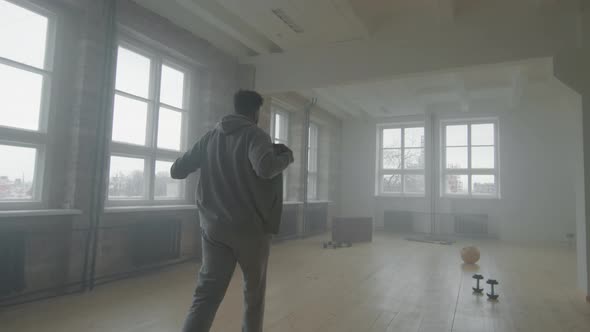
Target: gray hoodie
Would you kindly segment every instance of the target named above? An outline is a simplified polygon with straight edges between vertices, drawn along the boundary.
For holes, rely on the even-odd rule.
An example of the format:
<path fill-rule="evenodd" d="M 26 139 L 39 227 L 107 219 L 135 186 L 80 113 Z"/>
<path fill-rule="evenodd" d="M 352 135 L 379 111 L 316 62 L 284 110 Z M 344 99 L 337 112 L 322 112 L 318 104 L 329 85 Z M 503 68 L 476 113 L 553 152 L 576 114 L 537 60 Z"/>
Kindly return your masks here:
<path fill-rule="evenodd" d="M 292 154 L 286 153 L 276 154 L 270 136 L 261 129 L 250 119 L 241 115 L 234 114 L 224 117 L 215 128 L 204 135 L 189 152 L 175 162 L 171 169 L 171 176 L 175 179 L 184 179 L 191 173 L 200 169 L 200 178 L 198 188 L 198 202 L 201 219 L 201 227 L 206 231 L 212 228 L 232 230 L 241 232 L 260 231 L 277 234 L 282 210 L 282 173 L 292 161 Z"/>

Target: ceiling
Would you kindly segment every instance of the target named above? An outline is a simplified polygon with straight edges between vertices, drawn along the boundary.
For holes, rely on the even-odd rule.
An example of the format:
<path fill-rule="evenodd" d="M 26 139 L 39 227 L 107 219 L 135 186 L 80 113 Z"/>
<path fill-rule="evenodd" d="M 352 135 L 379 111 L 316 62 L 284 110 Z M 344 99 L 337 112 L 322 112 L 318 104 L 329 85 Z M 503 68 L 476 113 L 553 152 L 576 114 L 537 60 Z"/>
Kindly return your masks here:
<path fill-rule="evenodd" d="M 228 52 L 239 57 L 285 52 L 290 50 L 323 46 L 349 41 L 366 39 L 386 29 L 413 29 L 461 19 L 469 15 L 470 11 L 495 10 L 500 14 L 509 11 L 521 10 L 525 16 L 533 10 L 553 11 L 571 7 L 580 0 L 387 0 L 195 0 L 133 0 L 139 4 L 161 15 Z"/>
<path fill-rule="evenodd" d="M 488 101 L 511 103 L 516 103 L 521 96 L 523 89 L 534 84 L 554 81 L 552 59 L 536 59 L 515 63 L 470 67 L 440 72 L 418 74 L 384 80 L 334 86 L 302 91 L 298 92 L 306 98 L 317 98 L 319 106 L 341 117 L 384 117 L 406 115 L 423 114 L 428 107 L 434 105 L 451 105 L 460 110 L 467 111 L 479 102 Z"/>

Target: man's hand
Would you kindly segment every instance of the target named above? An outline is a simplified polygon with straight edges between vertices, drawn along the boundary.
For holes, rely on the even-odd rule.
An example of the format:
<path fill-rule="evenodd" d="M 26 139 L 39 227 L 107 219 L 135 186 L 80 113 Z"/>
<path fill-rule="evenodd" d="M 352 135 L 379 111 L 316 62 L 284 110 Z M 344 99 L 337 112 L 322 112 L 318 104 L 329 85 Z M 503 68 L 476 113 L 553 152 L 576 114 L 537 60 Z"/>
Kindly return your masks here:
<path fill-rule="evenodd" d="M 274 149 L 276 154 L 279 155 L 283 155 L 283 154 L 287 155 L 289 159 L 289 163 L 293 163 L 294 161 L 293 151 L 285 145 L 283 144 L 273 144 Z"/>

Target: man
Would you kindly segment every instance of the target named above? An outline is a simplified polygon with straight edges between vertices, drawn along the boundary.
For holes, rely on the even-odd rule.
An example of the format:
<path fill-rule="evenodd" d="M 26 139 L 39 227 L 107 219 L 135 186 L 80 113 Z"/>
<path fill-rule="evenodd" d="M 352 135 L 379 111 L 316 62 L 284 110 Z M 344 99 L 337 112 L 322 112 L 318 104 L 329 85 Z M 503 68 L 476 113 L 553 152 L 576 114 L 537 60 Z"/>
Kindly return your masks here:
<path fill-rule="evenodd" d="M 262 332 L 266 283 L 266 274 L 270 243 L 270 233 L 277 232 L 282 206 L 282 178 L 280 174 L 294 161 L 292 151 L 284 145 L 273 144 L 269 135 L 257 126 L 263 98 L 255 91 L 239 91 L 234 96 L 235 114 L 224 117 L 216 127 L 204 135 L 189 152 L 175 162 L 171 169 L 171 176 L 175 179 L 183 179 L 200 168 L 200 179 L 198 189 L 198 202 L 202 233 L 202 264 L 192 304 L 182 332 L 205 332 L 209 331 L 237 264 L 242 268 L 244 281 L 244 302 L 245 306 L 242 331 L 247 332 Z"/>

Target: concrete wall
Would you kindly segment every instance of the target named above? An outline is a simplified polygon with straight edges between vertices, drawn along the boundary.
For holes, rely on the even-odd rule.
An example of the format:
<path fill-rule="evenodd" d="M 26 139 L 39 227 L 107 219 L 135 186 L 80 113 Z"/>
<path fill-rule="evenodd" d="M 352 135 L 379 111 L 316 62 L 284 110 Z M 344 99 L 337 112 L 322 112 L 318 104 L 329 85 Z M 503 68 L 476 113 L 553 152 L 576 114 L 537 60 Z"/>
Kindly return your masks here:
<path fill-rule="evenodd" d="M 55 68 L 49 129 L 48 156 L 44 187 L 45 209 L 79 209 L 82 215 L 54 217 L 1 218 L 0 231 L 14 228 L 28 233 L 26 267 L 28 279 L 26 292 L 58 287 L 81 282 L 88 231 L 96 220 L 91 212 L 100 207 L 95 199 L 96 186 L 105 187 L 106 179 L 95 177 L 106 165 L 108 150 L 101 154 L 100 143 L 108 143 L 110 137 L 112 88 L 110 87 L 114 50 L 109 43 L 109 0 L 81 1 L 54 0 L 37 2 L 46 7 L 57 15 L 58 21 Z M 252 67 L 239 65 L 236 58 L 228 55 L 170 22 L 128 0 L 115 1 L 117 16 L 117 34 L 121 33 L 191 64 L 192 100 L 190 112 L 188 147 L 209 129 L 224 115 L 232 111 L 232 94 L 240 87 L 251 88 L 254 72 Z M 181 256 L 185 257 L 200 257 L 198 222 L 196 210 L 185 211 L 137 212 L 98 214 L 101 230 L 97 239 L 97 274 L 102 276 L 130 270 L 128 238 L 125 234 L 125 225 L 156 217 L 181 219 L 183 230 L 181 241 Z M 195 176 L 188 180 L 187 203 L 194 204 Z"/>
<path fill-rule="evenodd" d="M 482 100 L 474 104 L 468 113 L 458 112 L 449 106 L 432 106 L 427 109 L 439 118 L 469 118 L 481 116 L 499 118 L 499 138 L 501 199 L 455 199 L 435 197 L 438 212 L 461 213 L 487 213 L 490 218 L 490 232 L 501 239 L 515 241 L 537 241 L 566 242 L 566 233 L 575 233 L 577 212 L 576 205 L 576 187 L 582 179 L 580 172 L 582 131 L 579 98 L 555 81 L 526 87 L 519 104 L 514 107 L 508 104 Z M 429 195 L 424 198 L 396 198 L 375 196 L 376 127 L 378 120 L 344 121 L 343 128 L 342 183 L 341 198 L 343 215 L 358 216 L 368 215 L 375 217 L 378 227 L 382 224 L 383 210 L 394 209 L 422 212 L 430 211 Z M 428 231 L 428 218 L 425 214 L 423 218 L 424 231 Z M 397 120 L 387 118 L 387 122 Z"/>

